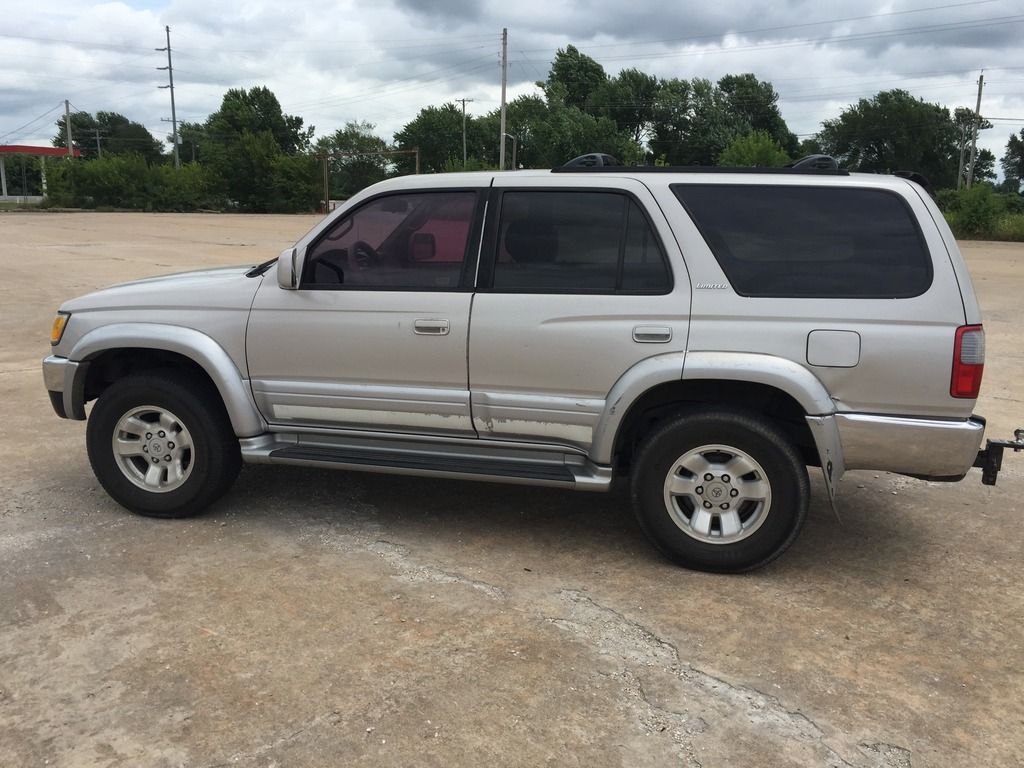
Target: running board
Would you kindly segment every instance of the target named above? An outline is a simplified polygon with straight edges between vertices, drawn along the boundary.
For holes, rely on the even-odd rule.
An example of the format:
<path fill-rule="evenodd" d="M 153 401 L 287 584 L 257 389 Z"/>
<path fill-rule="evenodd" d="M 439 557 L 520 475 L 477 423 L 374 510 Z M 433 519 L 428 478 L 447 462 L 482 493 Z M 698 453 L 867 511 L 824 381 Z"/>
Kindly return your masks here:
<path fill-rule="evenodd" d="M 470 449 L 463 443 L 451 445 L 417 443 L 413 441 L 351 440 L 332 442 L 309 441 L 309 436 L 265 435 L 241 440 L 242 455 L 245 462 L 327 467 L 348 470 L 559 487 L 581 490 L 604 491 L 610 487 L 612 473 L 610 468 L 597 466 L 582 456 L 552 452 L 533 452 L 521 450 L 507 450 L 481 444 Z"/>

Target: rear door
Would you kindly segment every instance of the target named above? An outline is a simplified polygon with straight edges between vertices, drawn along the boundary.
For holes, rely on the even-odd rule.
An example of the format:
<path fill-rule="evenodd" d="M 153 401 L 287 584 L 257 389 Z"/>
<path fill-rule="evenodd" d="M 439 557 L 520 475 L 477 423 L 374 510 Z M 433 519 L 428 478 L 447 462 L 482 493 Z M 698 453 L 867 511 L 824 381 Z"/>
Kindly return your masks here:
<path fill-rule="evenodd" d="M 482 438 L 554 443 L 588 449 L 611 388 L 628 369 L 650 356 L 685 351 L 691 290 L 682 258 L 664 218 L 646 186 L 633 179 L 602 180 L 568 175 L 536 185 L 536 178 L 504 178 L 491 195 L 469 345 L 470 381 L 474 425 Z"/>

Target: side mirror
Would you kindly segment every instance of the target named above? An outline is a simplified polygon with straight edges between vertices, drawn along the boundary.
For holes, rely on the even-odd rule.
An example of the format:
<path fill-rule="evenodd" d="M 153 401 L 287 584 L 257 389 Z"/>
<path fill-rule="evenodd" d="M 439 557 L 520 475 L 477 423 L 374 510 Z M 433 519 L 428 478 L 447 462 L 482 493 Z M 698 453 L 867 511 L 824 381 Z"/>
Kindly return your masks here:
<path fill-rule="evenodd" d="M 428 233 L 416 233 L 412 236 L 410 252 L 410 261 L 413 263 L 428 262 L 434 260 L 436 253 L 436 244 L 435 235 Z"/>
<path fill-rule="evenodd" d="M 295 290 L 298 286 L 298 277 L 299 249 L 295 248 L 291 248 L 283 251 L 278 258 L 277 267 L 277 275 L 279 286 L 284 289 L 289 290 Z"/>

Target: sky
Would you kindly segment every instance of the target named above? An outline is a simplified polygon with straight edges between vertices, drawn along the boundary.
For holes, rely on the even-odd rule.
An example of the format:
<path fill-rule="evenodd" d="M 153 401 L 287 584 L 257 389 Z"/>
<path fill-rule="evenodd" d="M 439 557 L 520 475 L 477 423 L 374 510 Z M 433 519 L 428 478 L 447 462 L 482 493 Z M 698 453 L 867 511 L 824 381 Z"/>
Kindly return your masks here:
<path fill-rule="evenodd" d="M 287 113 L 300 115 L 323 136 L 354 120 L 372 122 L 377 134 L 388 140 L 423 107 L 466 97 L 468 114 L 483 114 L 499 107 L 501 30 L 508 28 L 508 99 L 538 91 L 534 82 L 545 78 L 556 50 L 570 43 L 601 63 L 610 75 L 630 66 L 666 78 L 718 77 L 747 71 L 775 85 L 783 118 L 797 135 L 807 137 L 853 102 L 898 87 L 930 102 L 974 108 L 979 74 L 984 69 L 982 112 L 996 127 L 981 133 L 979 145 L 1002 157 L 1009 134 L 1024 130 L 1024 0 L 847 0 L 799 0 L 690 2 L 590 0 L 586 3 L 533 0 L 377 0 L 373 2 L 307 2 L 303 0 L 126 0 L 120 3 L 83 0 L 0 0 L 0 144 L 49 144 L 66 98 L 77 111 L 116 111 L 144 125 L 159 139 L 170 133 L 170 103 L 165 71 L 165 26 L 171 26 L 177 119 L 199 122 L 218 107 L 227 88 L 265 85 L 273 90 Z"/>

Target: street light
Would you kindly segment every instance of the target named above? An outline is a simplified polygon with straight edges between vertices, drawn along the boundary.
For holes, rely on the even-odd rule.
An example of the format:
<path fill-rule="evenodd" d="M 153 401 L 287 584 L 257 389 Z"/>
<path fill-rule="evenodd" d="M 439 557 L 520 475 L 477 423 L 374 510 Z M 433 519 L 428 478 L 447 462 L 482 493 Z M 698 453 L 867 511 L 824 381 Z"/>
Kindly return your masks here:
<path fill-rule="evenodd" d="M 512 170 L 518 170 L 517 161 L 517 137 L 511 134 L 505 133 L 503 135 L 503 144 L 505 139 L 511 139 L 513 144 L 512 153 Z"/>

